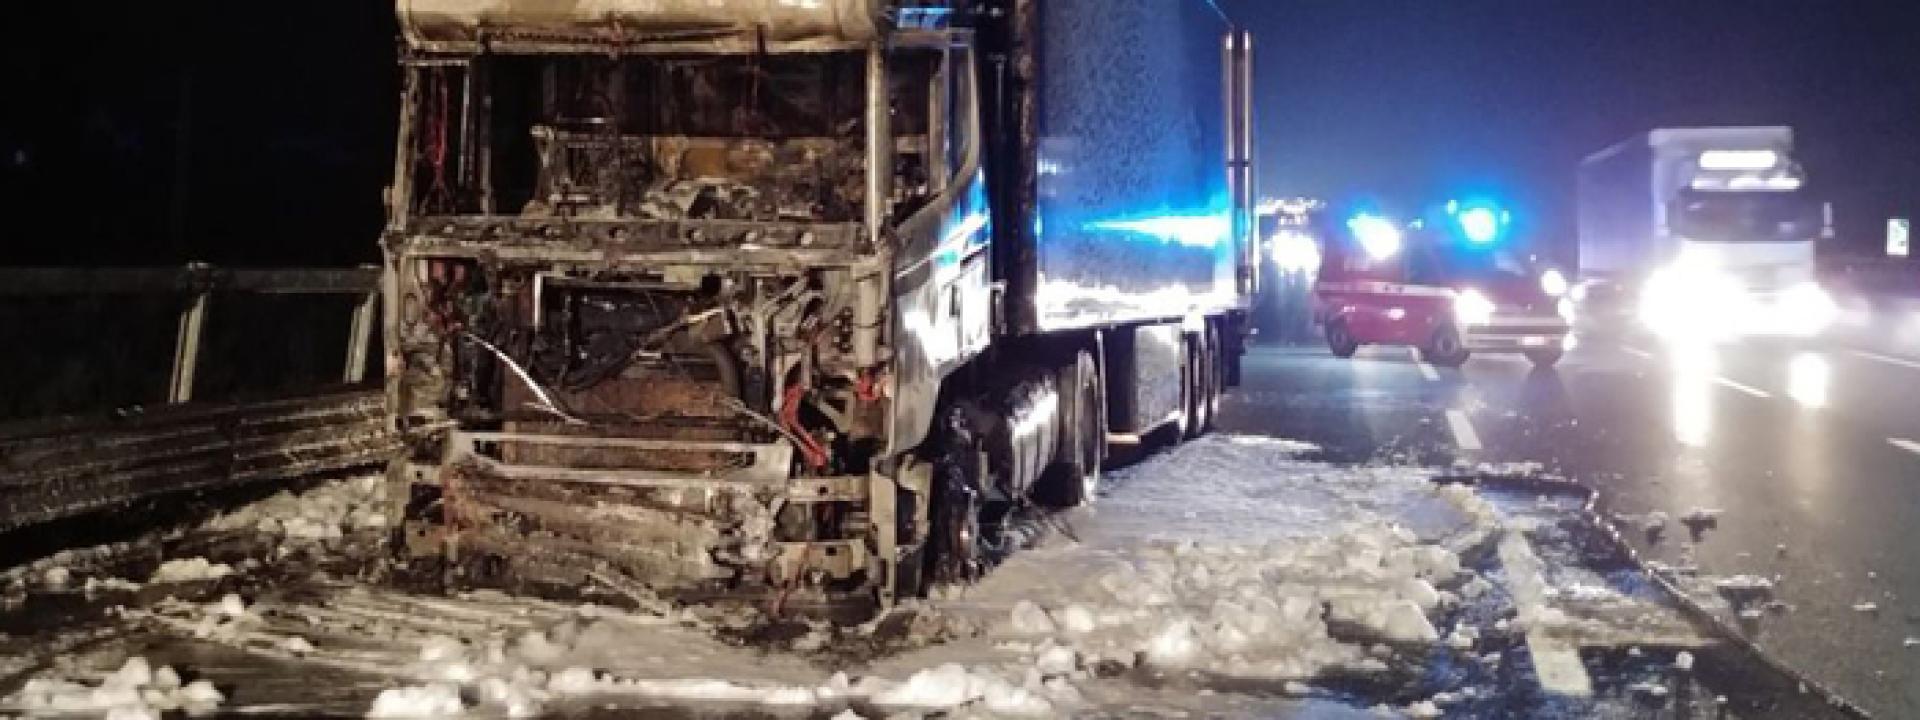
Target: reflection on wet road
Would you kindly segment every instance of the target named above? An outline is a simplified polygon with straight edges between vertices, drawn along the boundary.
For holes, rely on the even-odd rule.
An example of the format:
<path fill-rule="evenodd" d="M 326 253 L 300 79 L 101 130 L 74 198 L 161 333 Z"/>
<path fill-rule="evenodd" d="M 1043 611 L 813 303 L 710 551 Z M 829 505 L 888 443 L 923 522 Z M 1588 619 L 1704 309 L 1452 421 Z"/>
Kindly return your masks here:
<path fill-rule="evenodd" d="M 1736 620 L 1760 646 L 1882 717 L 1920 717 L 1920 563 L 1910 553 L 1920 546 L 1920 404 L 1912 400 L 1920 383 L 1920 348 L 1895 337 L 1794 343 L 1748 342 L 1733 345 L 1664 346 L 1649 340 L 1587 340 L 1555 370 L 1537 370 L 1521 358 L 1481 357 L 1457 371 L 1429 368 L 1400 350 L 1368 348 L 1352 361 L 1337 360 L 1316 348 L 1261 348 L 1248 358 L 1249 387 L 1260 391 L 1227 409 L 1239 426 L 1322 443 L 1337 460 L 1534 462 L 1600 490 L 1605 508 L 1624 518 L 1673 518 L 1666 531 L 1629 533 L 1644 556 L 1680 568 L 1697 568 L 1702 578 L 1748 574 L 1774 581 L 1774 603 Z"/>

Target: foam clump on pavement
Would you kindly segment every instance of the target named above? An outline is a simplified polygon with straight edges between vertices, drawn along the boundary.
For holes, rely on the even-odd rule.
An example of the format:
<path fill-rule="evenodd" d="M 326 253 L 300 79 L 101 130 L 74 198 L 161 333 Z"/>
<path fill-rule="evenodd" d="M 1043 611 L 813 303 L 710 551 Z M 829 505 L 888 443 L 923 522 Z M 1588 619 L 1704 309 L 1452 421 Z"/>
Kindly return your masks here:
<path fill-rule="evenodd" d="M 3 704 L 31 713 L 86 714 L 131 720 L 142 718 L 158 718 L 171 711 L 185 711 L 191 714 L 203 714 L 215 711 L 226 698 L 207 679 L 185 683 L 170 666 L 154 669 L 145 657 L 134 656 L 127 659 L 121 667 L 94 684 L 61 679 L 37 678 L 30 680 L 17 692 L 4 698 Z"/>
<path fill-rule="evenodd" d="M 186 583 L 220 579 L 234 573 L 233 567 L 224 563 L 215 563 L 204 557 L 192 557 L 169 560 L 161 564 L 149 577 L 148 584 Z"/>
<path fill-rule="evenodd" d="M 385 503 L 385 482 L 379 475 L 367 475 L 332 481 L 299 493 L 284 491 L 262 500 L 221 515 L 208 522 L 207 529 L 227 532 L 250 531 L 297 541 L 323 541 L 340 539 L 350 532 L 383 529 L 387 523 Z"/>

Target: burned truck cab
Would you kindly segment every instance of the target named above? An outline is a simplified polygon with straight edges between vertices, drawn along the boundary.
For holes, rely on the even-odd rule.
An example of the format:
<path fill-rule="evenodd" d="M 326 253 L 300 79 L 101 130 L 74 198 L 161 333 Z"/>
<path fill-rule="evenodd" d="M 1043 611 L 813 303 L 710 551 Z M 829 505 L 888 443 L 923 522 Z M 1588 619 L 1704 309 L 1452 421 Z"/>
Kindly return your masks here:
<path fill-rule="evenodd" d="M 588 10 L 528 0 L 408 0 L 398 10 L 405 41 L 401 125 L 384 244 L 388 402 L 408 451 L 389 468 L 400 550 L 465 568 L 512 566 L 516 575 L 568 585 L 637 583 L 672 597 L 747 596 L 793 606 L 871 597 L 870 588 L 889 585 L 896 539 L 924 532 L 925 510 L 898 498 L 889 463 L 926 431 L 895 432 L 903 356 L 920 376 L 976 352 L 988 342 L 986 240 L 971 55 L 965 31 L 944 28 L 939 13 L 888 9 L 881 2 L 607 2 Z M 925 308 L 896 307 L 900 295 L 927 300 Z"/>

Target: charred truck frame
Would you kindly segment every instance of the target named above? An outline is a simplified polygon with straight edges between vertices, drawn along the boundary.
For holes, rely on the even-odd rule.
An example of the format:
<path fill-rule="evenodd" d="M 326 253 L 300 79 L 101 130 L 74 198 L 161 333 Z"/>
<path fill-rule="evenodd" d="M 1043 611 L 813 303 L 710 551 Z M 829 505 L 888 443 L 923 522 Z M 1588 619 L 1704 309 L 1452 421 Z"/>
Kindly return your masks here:
<path fill-rule="evenodd" d="M 559 582 L 636 582 L 689 601 L 747 594 L 789 608 L 859 608 L 975 577 L 1002 547 L 1008 518 L 1026 507 L 1090 500 L 1110 441 L 1206 429 L 1222 386 L 1237 377 L 1246 303 L 1257 282 L 1250 231 L 1250 43 L 1208 1 L 1000 0 L 959 5 L 888 0 L 616 0 L 562 4 L 529 0 L 401 0 L 403 95 L 389 227 L 384 235 L 388 403 L 408 450 L 390 466 L 399 549 Z"/>

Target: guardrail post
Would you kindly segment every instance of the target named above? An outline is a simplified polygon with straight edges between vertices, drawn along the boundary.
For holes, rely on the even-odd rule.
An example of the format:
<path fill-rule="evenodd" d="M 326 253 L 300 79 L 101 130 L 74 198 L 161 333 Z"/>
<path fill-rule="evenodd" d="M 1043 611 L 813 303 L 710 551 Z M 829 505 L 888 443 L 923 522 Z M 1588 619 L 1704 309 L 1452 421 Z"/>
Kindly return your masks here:
<path fill-rule="evenodd" d="M 180 315 L 168 399 L 169 403 L 184 403 L 191 400 L 205 317 L 210 298 L 210 292 L 203 288 L 196 291 Z"/>
<path fill-rule="evenodd" d="M 348 384 L 358 384 L 364 380 L 376 314 L 376 308 L 381 296 L 378 290 L 365 294 L 353 312 L 349 332 L 348 345 L 343 376 L 343 381 Z"/>

